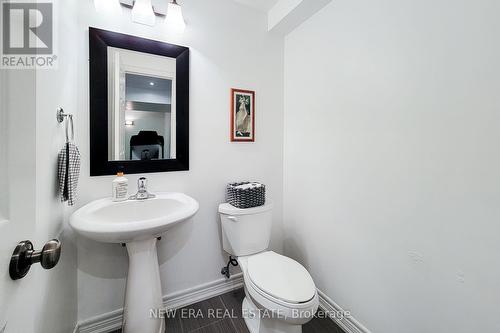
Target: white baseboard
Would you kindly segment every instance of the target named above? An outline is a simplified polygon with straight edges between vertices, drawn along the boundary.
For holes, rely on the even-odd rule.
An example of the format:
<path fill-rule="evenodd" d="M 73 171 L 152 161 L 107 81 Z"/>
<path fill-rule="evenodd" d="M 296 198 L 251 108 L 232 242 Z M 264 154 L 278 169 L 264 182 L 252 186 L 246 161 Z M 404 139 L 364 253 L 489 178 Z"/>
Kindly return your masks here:
<path fill-rule="evenodd" d="M 170 294 L 163 297 L 163 303 L 165 308 L 171 310 L 181 308 L 228 292 L 243 287 L 243 278 L 242 273 L 233 275 L 229 280 L 224 278 L 181 291 Z M 78 323 L 77 324 L 73 333 L 108 333 L 120 329 L 122 324 L 122 319 L 123 309 L 119 309 L 114 311 L 87 319 Z M 372 333 L 352 316 L 340 317 L 332 316 L 332 320 L 342 329 L 347 333 Z M 322 291 L 318 290 L 320 306 L 326 313 L 344 313 L 343 309 L 326 295 Z"/>
<path fill-rule="evenodd" d="M 165 308 L 171 310 L 176 309 L 202 301 L 228 292 L 243 287 L 243 279 L 242 272 L 231 276 L 229 280 L 224 278 L 208 283 L 204 284 L 178 292 L 167 295 L 163 297 L 163 304 Z M 108 333 L 120 329 L 122 324 L 123 309 L 119 309 L 114 311 L 78 322 L 73 333 Z"/>
<path fill-rule="evenodd" d="M 223 278 L 212 282 L 201 285 L 182 291 L 171 294 L 163 297 L 163 303 L 166 308 L 170 310 L 176 309 L 202 301 L 243 287 L 243 277 L 242 273 L 231 275 L 230 279 Z"/>
<path fill-rule="evenodd" d="M 350 316 L 331 316 L 331 318 L 341 329 L 347 333 L 372 333 L 369 330 L 353 317 L 349 315 Z M 318 290 L 320 304 L 320 308 L 324 310 L 327 313 L 333 314 L 340 313 L 345 313 L 344 309 L 343 309 L 331 299 L 324 293 L 322 291 Z"/>
<path fill-rule="evenodd" d="M 74 333 L 108 333 L 120 329 L 122 325 L 122 319 L 123 309 L 119 309 L 114 311 L 97 316 L 83 321 L 77 324 L 77 328 L 78 330 Z"/>

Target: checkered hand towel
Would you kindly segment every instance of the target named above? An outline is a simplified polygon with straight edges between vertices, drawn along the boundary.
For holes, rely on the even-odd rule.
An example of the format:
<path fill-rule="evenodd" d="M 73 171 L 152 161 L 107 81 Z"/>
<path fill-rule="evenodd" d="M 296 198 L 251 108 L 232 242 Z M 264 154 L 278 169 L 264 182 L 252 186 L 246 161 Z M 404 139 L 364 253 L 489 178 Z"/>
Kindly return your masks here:
<path fill-rule="evenodd" d="M 58 166 L 59 188 L 61 196 L 61 202 L 68 202 L 68 206 L 73 206 L 76 199 L 81 160 L 79 151 L 76 145 L 71 142 L 67 142 L 65 146 L 61 150 L 58 156 Z"/>

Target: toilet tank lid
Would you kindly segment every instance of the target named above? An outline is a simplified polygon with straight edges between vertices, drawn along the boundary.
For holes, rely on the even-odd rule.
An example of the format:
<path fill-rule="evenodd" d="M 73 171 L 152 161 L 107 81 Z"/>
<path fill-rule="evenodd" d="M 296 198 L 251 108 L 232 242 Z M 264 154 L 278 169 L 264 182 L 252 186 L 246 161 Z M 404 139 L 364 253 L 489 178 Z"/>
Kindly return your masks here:
<path fill-rule="evenodd" d="M 239 208 L 235 207 L 228 203 L 223 203 L 219 205 L 219 213 L 230 215 L 247 215 L 260 213 L 268 211 L 272 209 L 273 205 L 272 201 L 268 200 L 267 199 L 265 204 L 261 206 L 244 209 Z"/>

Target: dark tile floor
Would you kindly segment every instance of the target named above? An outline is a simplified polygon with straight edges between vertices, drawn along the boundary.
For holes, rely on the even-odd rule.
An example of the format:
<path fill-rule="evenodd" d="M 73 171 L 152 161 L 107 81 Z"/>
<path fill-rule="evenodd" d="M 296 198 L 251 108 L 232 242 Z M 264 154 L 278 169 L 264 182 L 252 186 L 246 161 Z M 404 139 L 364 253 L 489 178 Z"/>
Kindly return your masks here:
<path fill-rule="evenodd" d="M 189 306 L 175 311 L 175 315 L 167 316 L 166 323 L 166 333 L 249 333 L 242 315 L 241 305 L 244 297 L 244 292 L 242 288 Z M 328 319 L 323 315 L 315 318 L 308 323 L 303 328 L 303 333 L 344 333 L 332 320 Z M 119 333 L 122 331 L 116 331 L 112 333 Z"/>

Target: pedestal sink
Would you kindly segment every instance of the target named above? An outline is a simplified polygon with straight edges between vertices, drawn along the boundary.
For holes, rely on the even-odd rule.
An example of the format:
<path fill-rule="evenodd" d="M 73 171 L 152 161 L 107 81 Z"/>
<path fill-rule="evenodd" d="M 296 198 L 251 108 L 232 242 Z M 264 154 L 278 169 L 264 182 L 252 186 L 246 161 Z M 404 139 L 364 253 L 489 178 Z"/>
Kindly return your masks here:
<path fill-rule="evenodd" d="M 121 202 L 114 202 L 109 198 L 94 201 L 76 211 L 70 218 L 70 223 L 73 229 L 82 236 L 101 242 L 112 243 L 126 243 L 129 259 L 129 265 L 124 310 L 123 333 L 164 333 L 164 320 L 151 317 L 151 310 L 163 308 L 162 295 L 156 244 L 158 237 L 175 225 L 193 216 L 200 209 L 197 201 L 183 193 L 158 193 L 155 198 L 143 200 L 129 200 Z"/>

